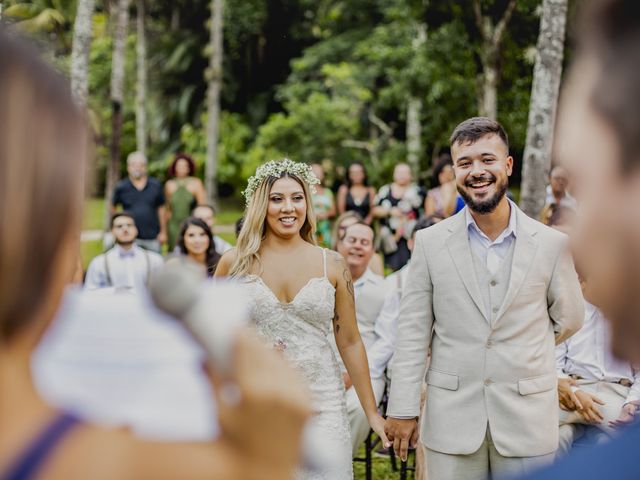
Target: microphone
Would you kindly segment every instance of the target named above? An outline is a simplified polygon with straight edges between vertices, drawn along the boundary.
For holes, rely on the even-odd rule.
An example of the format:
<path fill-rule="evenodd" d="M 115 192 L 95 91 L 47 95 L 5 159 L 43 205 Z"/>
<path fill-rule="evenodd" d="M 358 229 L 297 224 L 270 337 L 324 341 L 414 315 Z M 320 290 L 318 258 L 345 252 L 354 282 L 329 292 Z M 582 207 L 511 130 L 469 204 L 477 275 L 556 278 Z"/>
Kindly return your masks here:
<path fill-rule="evenodd" d="M 249 323 L 250 313 L 247 300 L 240 286 L 230 280 L 203 280 L 202 270 L 184 262 L 164 266 L 154 277 L 150 285 L 151 298 L 159 309 L 182 321 L 204 348 L 216 367 L 227 373 L 231 371 L 233 343 L 238 330 Z M 302 467 L 312 472 L 327 473 L 338 467 L 328 439 L 324 438 L 312 423 L 307 423 L 303 431 L 302 446 Z M 240 394 L 236 385 L 227 385 L 221 395 L 224 399 L 233 403 L 238 403 Z"/>
<path fill-rule="evenodd" d="M 186 262 L 165 265 L 154 277 L 150 285 L 151 298 L 159 309 L 175 318 L 180 319 L 204 348 L 218 369 L 229 374 L 231 367 L 233 343 L 237 331 L 249 323 L 250 313 L 240 287 L 230 281 L 204 280 L 200 269 Z"/>

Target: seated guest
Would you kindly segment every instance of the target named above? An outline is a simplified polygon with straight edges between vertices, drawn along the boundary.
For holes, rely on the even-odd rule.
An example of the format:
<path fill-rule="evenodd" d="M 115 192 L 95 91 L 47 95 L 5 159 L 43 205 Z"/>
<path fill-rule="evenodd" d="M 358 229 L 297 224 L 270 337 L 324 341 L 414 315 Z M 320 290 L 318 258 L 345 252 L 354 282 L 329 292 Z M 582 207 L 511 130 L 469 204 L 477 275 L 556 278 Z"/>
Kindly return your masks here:
<path fill-rule="evenodd" d="M 409 269 L 410 263 L 410 259 L 407 264 L 399 270 L 390 274 L 384 279 L 388 290 L 395 290 L 395 297 L 397 302 L 398 314 L 403 285 L 405 284 Z M 413 252 L 415 237 L 416 233 L 421 230 L 429 227 L 441 219 L 437 217 L 431 216 L 429 217 L 422 217 L 416 222 L 411 233 L 411 237 L 408 241 L 408 247 L 411 252 Z"/>
<path fill-rule="evenodd" d="M 560 166 L 556 166 L 551 169 L 549 176 L 549 184 L 546 190 L 546 205 L 554 204 L 574 209 L 577 209 L 577 202 L 575 198 L 569 194 L 568 190 L 569 182 L 569 174 L 565 167 Z"/>
<path fill-rule="evenodd" d="M 357 324 L 367 353 L 372 386 L 377 404 L 381 401 L 385 385 L 385 371 L 387 364 L 393 353 L 397 315 L 393 302 L 388 299 L 383 277 L 373 273 L 369 267 L 370 260 L 374 253 L 374 230 L 363 221 L 348 227 L 344 239 L 339 243 L 338 252 L 346 259 L 353 281 Z M 346 390 L 347 408 L 350 424 L 353 452 L 354 457 L 370 429 L 369 424 L 352 385 L 350 377 L 343 367 L 343 374 Z M 336 342 L 332 340 L 334 347 Z"/>
<path fill-rule="evenodd" d="M 206 223 L 201 219 L 194 217 L 189 217 L 182 222 L 177 239 L 177 243 L 176 247 L 181 255 L 191 260 L 195 264 L 200 265 L 207 276 L 212 277 L 218 262 L 221 256 L 216 250 L 211 231 Z M 179 261 L 179 257 L 174 257 L 167 262 Z"/>
<path fill-rule="evenodd" d="M 214 234 L 215 216 L 215 209 L 211 205 L 205 204 L 200 204 L 195 207 L 192 212 L 192 216 L 203 220 L 208 226 L 212 233 L 216 251 L 221 255 L 231 248 L 233 246 L 220 237 Z"/>
<path fill-rule="evenodd" d="M 355 223 L 362 222 L 363 220 L 362 216 L 355 211 L 347 211 L 338 216 L 335 222 L 331 237 L 332 250 L 338 251 L 338 244 L 344 239 L 347 228 Z M 384 274 L 384 267 L 382 259 L 379 254 L 375 253 L 371 258 L 369 266 L 373 273 L 383 276 Z"/>
<path fill-rule="evenodd" d="M 611 437 L 618 421 L 624 422 L 633 418 L 636 408 L 635 402 L 640 401 L 640 371 L 636 370 L 628 363 L 614 358 L 609 347 L 609 326 L 599 309 L 588 302 L 590 295 L 588 280 L 581 279 L 581 284 L 585 298 L 585 317 L 584 326 L 573 336 L 556 347 L 559 382 L 558 386 L 560 402 L 560 440 L 558 454 L 562 455 L 570 449 L 573 442 L 579 438 L 585 431 L 584 425 L 592 425 L 602 432 L 601 438 L 606 439 Z"/>
<path fill-rule="evenodd" d="M 108 251 L 94 258 L 89 265 L 85 281 L 85 289 L 93 289 L 111 287 L 131 289 L 137 291 L 146 289 L 154 272 L 163 265 L 163 258 L 159 254 L 142 248 L 135 243 L 138 232 L 133 216 L 127 212 L 121 212 L 113 215 L 111 219 L 111 232 L 115 240 L 115 245 Z"/>

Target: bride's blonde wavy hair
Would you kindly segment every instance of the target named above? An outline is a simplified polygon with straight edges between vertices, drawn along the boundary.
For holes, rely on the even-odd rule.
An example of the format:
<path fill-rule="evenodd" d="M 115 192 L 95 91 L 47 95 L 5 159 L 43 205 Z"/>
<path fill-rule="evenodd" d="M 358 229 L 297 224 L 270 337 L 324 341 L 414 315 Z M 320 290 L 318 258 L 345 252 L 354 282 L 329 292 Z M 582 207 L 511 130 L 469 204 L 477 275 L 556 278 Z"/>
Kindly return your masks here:
<path fill-rule="evenodd" d="M 261 263 L 259 252 L 262 241 L 265 237 L 267 227 L 266 220 L 270 192 L 274 183 L 281 178 L 287 177 L 293 179 L 302 187 L 306 203 L 306 219 L 300 230 L 300 236 L 307 242 L 313 245 L 317 244 L 315 237 L 316 229 L 316 219 L 310 189 L 307 183 L 294 174 L 284 172 L 279 176 L 267 176 L 256 189 L 245 209 L 244 222 L 238 237 L 236 248 L 236 256 L 229 273 L 231 277 L 239 277 L 249 274 L 253 266 Z"/>

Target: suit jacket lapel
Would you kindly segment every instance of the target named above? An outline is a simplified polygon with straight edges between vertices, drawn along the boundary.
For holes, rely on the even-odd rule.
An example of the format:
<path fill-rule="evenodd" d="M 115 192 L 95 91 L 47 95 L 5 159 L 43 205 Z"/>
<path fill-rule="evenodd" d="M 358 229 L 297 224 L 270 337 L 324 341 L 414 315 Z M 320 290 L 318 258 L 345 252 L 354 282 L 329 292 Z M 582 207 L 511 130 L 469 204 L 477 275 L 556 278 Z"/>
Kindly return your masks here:
<path fill-rule="evenodd" d="M 471 250 L 469 243 L 467 227 L 465 219 L 465 213 L 459 213 L 457 222 L 452 224 L 450 228 L 451 234 L 447 242 L 447 246 L 453 262 L 464 285 L 468 293 L 488 323 L 490 320 L 487 314 L 482 295 L 478 284 Z"/>
<path fill-rule="evenodd" d="M 513 302 L 520 289 L 533 262 L 538 245 L 536 237 L 537 231 L 529 226 L 530 219 L 519 209 L 516 211 L 517 233 L 514 250 L 509 285 L 504 300 L 495 320 L 496 323 Z"/>

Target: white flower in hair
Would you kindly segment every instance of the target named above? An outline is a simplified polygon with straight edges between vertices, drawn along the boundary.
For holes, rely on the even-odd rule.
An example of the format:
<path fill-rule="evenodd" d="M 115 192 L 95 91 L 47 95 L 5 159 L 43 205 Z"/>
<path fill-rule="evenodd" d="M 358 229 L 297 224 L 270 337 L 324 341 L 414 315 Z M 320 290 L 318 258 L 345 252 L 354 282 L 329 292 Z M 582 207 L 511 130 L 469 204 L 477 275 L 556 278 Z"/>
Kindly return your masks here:
<path fill-rule="evenodd" d="M 247 187 L 242 193 L 245 197 L 247 205 L 248 205 L 252 197 L 257 189 L 265 179 L 272 176 L 278 178 L 285 172 L 299 178 L 307 184 L 314 195 L 316 192 L 315 185 L 320 184 L 320 180 L 315 175 L 309 165 L 299 162 L 295 162 L 287 158 L 280 160 L 276 160 L 270 161 L 259 167 L 256 171 L 255 175 L 250 177 L 248 181 Z"/>

